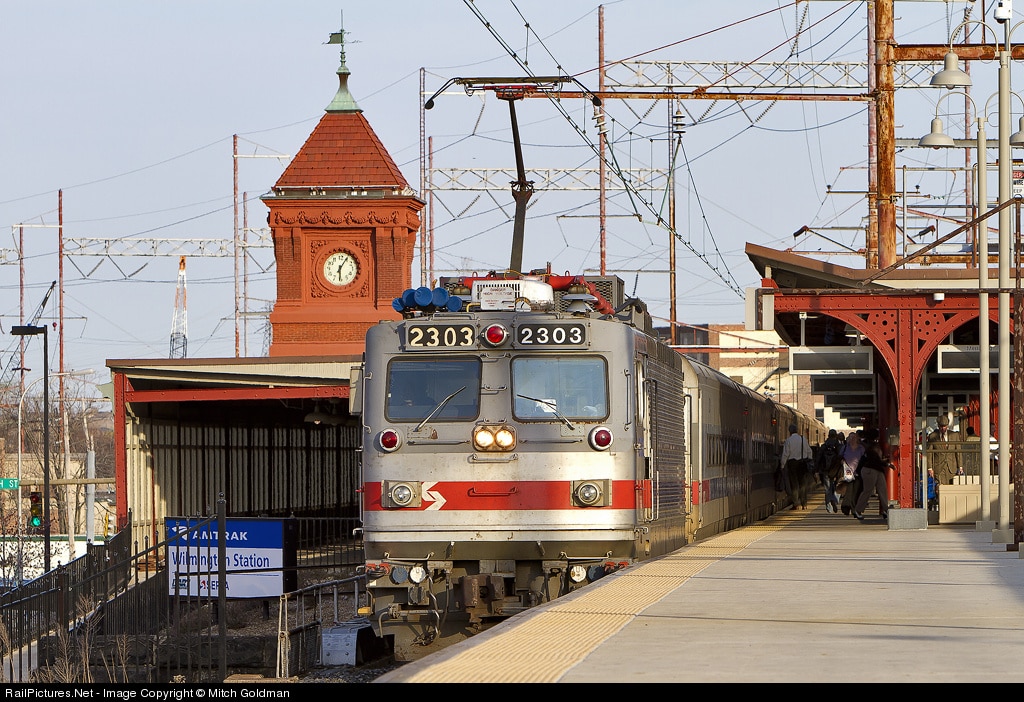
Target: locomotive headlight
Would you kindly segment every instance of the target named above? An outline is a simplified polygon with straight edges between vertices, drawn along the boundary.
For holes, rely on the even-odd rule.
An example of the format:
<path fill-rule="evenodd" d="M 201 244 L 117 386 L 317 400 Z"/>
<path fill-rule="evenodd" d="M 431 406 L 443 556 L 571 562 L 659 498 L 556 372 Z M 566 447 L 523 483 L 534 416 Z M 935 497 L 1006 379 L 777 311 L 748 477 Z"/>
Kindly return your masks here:
<path fill-rule="evenodd" d="M 574 481 L 572 485 L 572 498 L 575 505 L 585 507 L 607 506 L 611 504 L 610 481 L 606 480 L 585 480 L 581 481 Z"/>
<path fill-rule="evenodd" d="M 495 442 L 495 435 L 486 427 L 479 427 L 474 432 L 474 445 L 481 450 L 487 450 L 493 446 Z"/>
<path fill-rule="evenodd" d="M 395 508 L 420 507 L 422 502 L 421 483 L 417 481 L 386 481 L 382 485 L 382 505 L 386 508 Z"/>
<path fill-rule="evenodd" d="M 377 437 L 377 444 L 380 449 L 388 453 L 396 451 L 402 445 L 401 436 L 396 430 L 388 428 L 380 432 Z"/>
<path fill-rule="evenodd" d="M 510 427 L 502 427 L 494 435 L 495 442 L 497 446 L 503 449 L 508 449 L 514 446 L 516 442 L 515 432 Z"/>
<path fill-rule="evenodd" d="M 406 506 L 413 500 L 413 491 L 408 485 L 400 484 L 391 489 L 390 496 L 392 501 L 401 506 Z"/>
<path fill-rule="evenodd" d="M 418 585 L 426 579 L 427 575 L 426 569 L 418 565 L 412 567 L 409 571 L 409 580 L 413 583 Z"/>
<path fill-rule="evenodd" d="M 507 329 L 502 324 L 492 324 L 485 329 L 483 335 L 483 339 L 486 344 L 493 347 L 499 346 L 505 343 L 509 337 Z"/>
<path fill-rule="evenodd" d="M 599 487 L 593 483 L 588 482 L 578 485 L 575 491 L 576 496 L 579 502 L 588 506 L 596 503 L 601 498 L 601 492 Z"/>
<path fill-rule="evenodd" d="M 591 447 L 600 451 L 608 450 L 613 442 L 613 436 L 611 430 L 603 426 L 599 426 L 591 430 L 588 435 L 588 441 Z"/>
<path fill-rule="evenodd" d="M 484 451 L 510 451 L 516 447 L 516 433 L 514 428 L 506 425 L 479 425 L 473 429 L 473 442 L 475 450 Z"/>
<path fill-rule="evenodd" d="M 573 565 L 569 570 L 569 578 L 574 583 L 580 583 L 587 579 L 587 570 L 585 566 L 581 565 Z"/>

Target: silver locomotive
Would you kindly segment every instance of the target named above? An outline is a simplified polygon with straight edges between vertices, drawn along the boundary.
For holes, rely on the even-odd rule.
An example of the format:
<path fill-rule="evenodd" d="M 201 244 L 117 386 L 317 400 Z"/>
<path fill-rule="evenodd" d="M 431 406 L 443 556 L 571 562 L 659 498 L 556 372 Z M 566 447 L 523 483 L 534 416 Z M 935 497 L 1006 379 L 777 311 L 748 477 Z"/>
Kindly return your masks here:
<path fill-rule="evenodd" d="M 362 416 L 362 523 L 368 581 L 365 614 L 379 637 L 388 637 L 397 660 L 412 660 L 472 635 L 509 616 L 564 595 L 634 563 L 671 552 L 696 540 L 765 518 L 786 504 L 786 495 L 776 492 L 773 474 L 787 426 L 795 422 L 812 441 L 823 434 L 824 426 L 682 355 L 657 338 L 643 302 L 624 298 L 620 279 L 545 275 L 441 279 L 441 287 L 409 290 L 394 302 L 404 319 L 379 323 L 367 332 L 364 361 L 354 384 L 353 409 Z"/>

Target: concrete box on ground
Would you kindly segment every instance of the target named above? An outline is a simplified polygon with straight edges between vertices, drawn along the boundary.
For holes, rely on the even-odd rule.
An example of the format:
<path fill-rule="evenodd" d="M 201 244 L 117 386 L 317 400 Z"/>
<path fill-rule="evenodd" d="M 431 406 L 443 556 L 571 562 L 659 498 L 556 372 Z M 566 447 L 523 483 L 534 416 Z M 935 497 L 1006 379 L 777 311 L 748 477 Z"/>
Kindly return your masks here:
<path fill-rule="evenodd" d="M 981 519 L 981 503 L 980 484 L 975 482 L 966 484 L 939 485 L 939 520 L 941 524 L 971 524 Z M 990 490 L 990 515 L 999 515 L 997 477 L 993 475 Z M 1008 499 L 1012 507 L 1014 499 L 1013 483 L 1010 483 Z"/>
<path fill-rule="evenodd" d="M 927 510 L 918 508 L 890 508 L 888 511 L 888 530 L 909 530 L 926 529 L 928 524 L 928 519 Z"/>

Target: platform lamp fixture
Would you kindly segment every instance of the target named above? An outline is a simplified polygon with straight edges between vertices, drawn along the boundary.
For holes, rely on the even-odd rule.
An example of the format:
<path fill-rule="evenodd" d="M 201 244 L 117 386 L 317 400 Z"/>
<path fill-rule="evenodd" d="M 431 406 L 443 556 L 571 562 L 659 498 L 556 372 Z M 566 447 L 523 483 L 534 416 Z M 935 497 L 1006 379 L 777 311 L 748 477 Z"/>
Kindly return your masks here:
<path fill-rule="evenodd" d="M 998 283 L 998 390 L 1000 399 L 1011 397 L 1010 366 L 1011 360 L 1010 327 L 1009 270 L 1011 255 L 1010 210 L 1005 206 L 1011 199 L 1011 145 L 1024 145 L 1024 117 L 1020 123 L 1023 130 L 1010 137 L 1010 41 L 1012 33 L 1019 25 L 1009 25 L 1013 17 L 1011 0 L 997 0 L 993 13 L 995 20 L 1003 26 L 1003 42 L 993 41 L 997 48 L 998 68 L 998 204 L 1002 206 L 999 212 Z M 979 241 L 979 344 L 981 350 L 981 403 L 982 435 L 984 439 L 988 423 L 990 396 L 985 391 L 990 380 L 988 370 L 988 302 L 987 298 L 988 274 L 987 226 L 982 226 Z M 1013 530 L 1010 526 L 1009 485 L 1010 455 L 1010 402 L 1000 402 L 998 415 L 999 449 L 999 529 L 993 531 L 993 542 L 1013 542 Z M 951 47 L 945 58 L 944 69 L 931 79 L 932 86 L 950 89 L 972 86 L 971 78 L 958 68 L 958 59 L 952 49 L 952 38 L 967 24 L 976 23 L 991 31 L 991 27 L 981 20 L 967 20 L 956 27 L 951 34 Z M 985 158 L 984 123 L 987 119 L 988 102 L 986 109 L 978 118 L 979 185 L 983 190 L 987 172 L 981 168 Z M 988 510 L 986 449 L 989 442 L 982 440 L 981 488 L 982 516 L 984 522 Z M 987 211 L 987 199 L 979 198 L 979 206 Z M 943 146 L 948 145 L 934 142 L 925 145 Z M 933 119 L 933 134 L 937 124 Z"/>
<path fill-rule="evenodd" d="M 48 341 L 47 326 L 21 325 L 11 327 L 11 334 L 17 336 L 24 336 L 43 335 L 43 400 L 44 464 L 43 509 L 44 555 L 44 564 L 45 572 L 50 572 L 51 566 L 50 540 L 51 536 L 50 507 L 50 435 L 48 381 Z"/>

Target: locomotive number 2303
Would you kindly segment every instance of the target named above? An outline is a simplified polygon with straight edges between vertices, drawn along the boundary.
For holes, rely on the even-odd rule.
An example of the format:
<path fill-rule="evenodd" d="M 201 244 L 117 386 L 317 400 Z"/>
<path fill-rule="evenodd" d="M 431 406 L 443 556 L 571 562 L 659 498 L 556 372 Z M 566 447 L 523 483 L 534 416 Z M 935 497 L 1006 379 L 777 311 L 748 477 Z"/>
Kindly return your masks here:
<path fill-rule="evenodd" d="M 407 344 L 410 349 L 465 348 L 476 346 L 477 337 L 476 329 L 469 325 L 414 325 L 407 328 Z M 522 346 L 571 346 L 582 345 L 586 343 L 585 325 L 573 323 L 571 324 L 529 324 L 519 325 L 516 329 L 516 344 Z"/>
<path fill-rule="evenodd" d="M 586 340 L 585 328 L 583 324 L 525 324 L 517 327 L 517 344 L 524 346 L 529 345 L 533 346 L 556 345 L 583 345 Z"/>
<path fill-rule="evenodd" d="M 469 347 L 475 344 L 476 329 L 469 325 L 417 325 L 408 327 L 408 347 L 413 348 L 436 348 Z"/>

